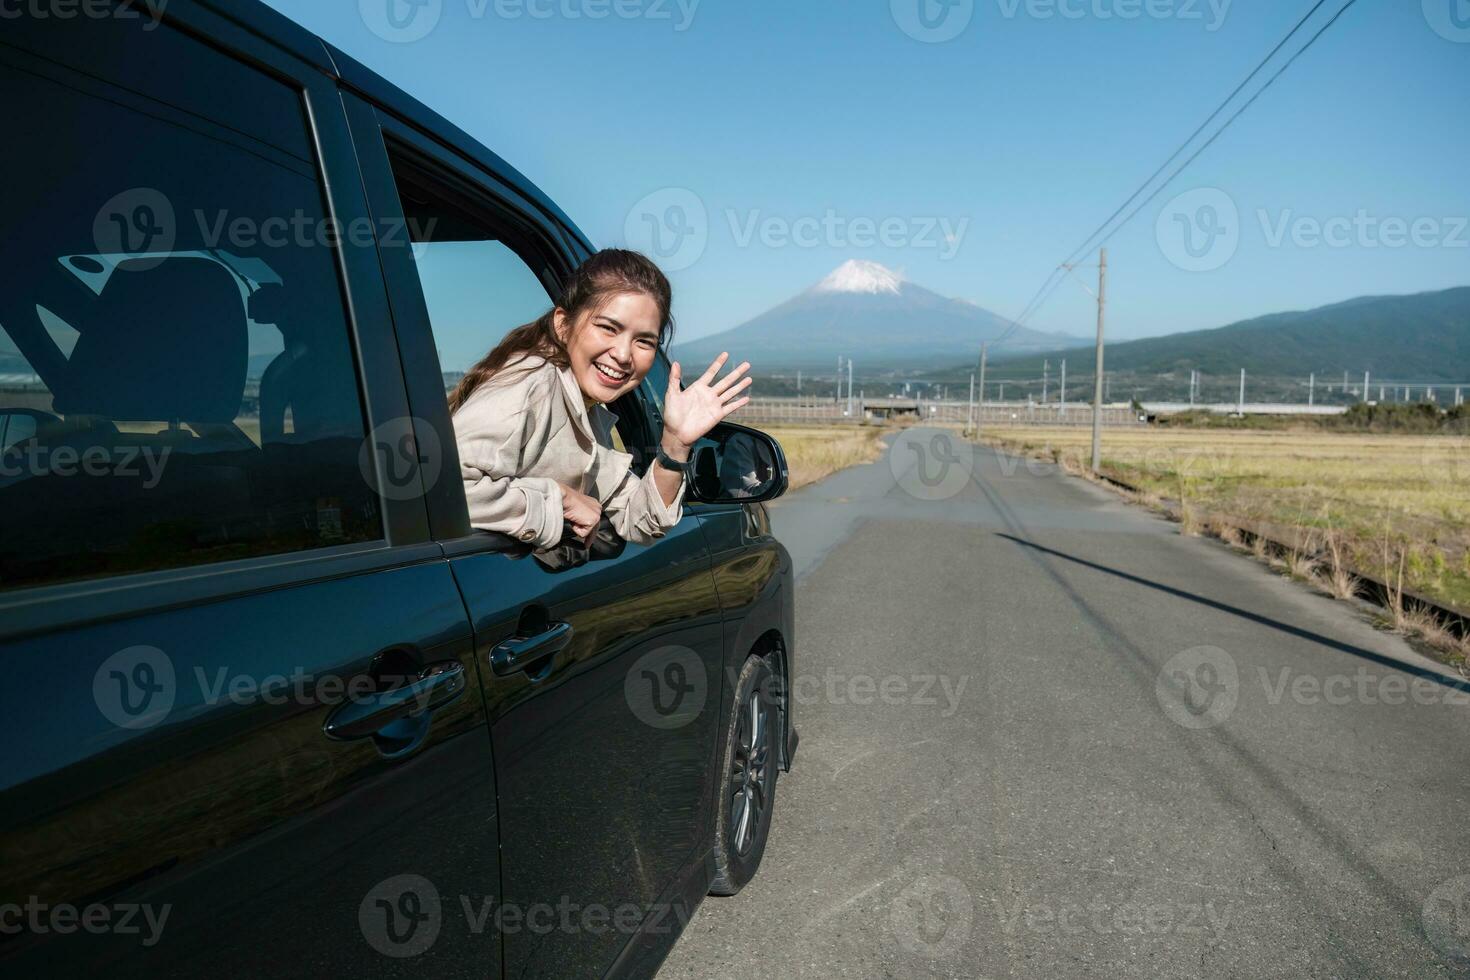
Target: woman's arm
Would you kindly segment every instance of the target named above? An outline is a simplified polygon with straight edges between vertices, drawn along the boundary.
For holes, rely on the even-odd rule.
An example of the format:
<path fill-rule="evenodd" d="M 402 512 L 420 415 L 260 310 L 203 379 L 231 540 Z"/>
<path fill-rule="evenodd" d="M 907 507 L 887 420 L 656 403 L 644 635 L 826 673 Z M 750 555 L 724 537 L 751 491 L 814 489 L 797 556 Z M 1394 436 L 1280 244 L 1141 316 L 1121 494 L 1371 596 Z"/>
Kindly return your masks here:
<path fill-rule="evenodd" d="M 505 534 L 539 549 L 554 547 L 562 539 L 564 515 L 564 490 L 554 479 L 519 476 L 524 448 L 542 418 L 530 406 L 537 404 L 534 392 L 522 392 L 528 397 L 497 397 L 498 393 L 484 392 L 471 397 L 452 417 L 472 527 Z"/>

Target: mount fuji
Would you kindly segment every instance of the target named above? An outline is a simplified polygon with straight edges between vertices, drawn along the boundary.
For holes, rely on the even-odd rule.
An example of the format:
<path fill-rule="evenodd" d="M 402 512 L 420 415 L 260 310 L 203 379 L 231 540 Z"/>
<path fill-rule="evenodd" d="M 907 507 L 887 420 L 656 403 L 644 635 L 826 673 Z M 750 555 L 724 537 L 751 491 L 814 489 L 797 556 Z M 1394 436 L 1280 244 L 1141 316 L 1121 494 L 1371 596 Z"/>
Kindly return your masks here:
<path fill-rule="evenodd" d="M 971 303 L 943 296 L 904 279 L 901 274 L 872 261 L 849 260 L 804 292 L 732 329 L 684 343 L 675 342 L 674 356 L 689 364 L 706 362 L 725 350 L 759 364 L 761 369 L 831 368 L 837 355 L 850 356 L 867 370 L 915 368 L 977 355 L 981 343 L 1005 337 L 991 352 L 1039 352 L 1086 344 L 1083 338 L 1012 327 L 1011 321 Z"/>

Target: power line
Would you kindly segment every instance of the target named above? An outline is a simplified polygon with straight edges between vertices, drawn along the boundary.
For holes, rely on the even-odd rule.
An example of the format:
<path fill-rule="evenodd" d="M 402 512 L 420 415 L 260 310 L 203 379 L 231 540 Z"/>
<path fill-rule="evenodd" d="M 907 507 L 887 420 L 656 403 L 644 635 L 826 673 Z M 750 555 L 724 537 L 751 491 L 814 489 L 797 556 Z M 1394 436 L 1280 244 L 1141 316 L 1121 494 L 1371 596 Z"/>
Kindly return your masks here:
<path fill-rule="evenodd" d="M 1316 12 L 1325 4 L 1326 0 L 1318 0 L 1314 5 L 1246 78 L 1123 204 L 1106 220 L 1062 263 L 1051 271 L 1021 313 L 993 343 L 1001 343 L 1018 329 L 1046 303 L 1065 276 L 1066 266 L 1091 247 L 1095 238 L 1121 213 L 1175 160 L 1274 57 Z M 1357 0 L 1348 0 L 1321 29 L 1289 58 L 1282 67 L 1210 136 L 1208 140 L 1102 239 L 1097 245 L 1104 245 L 1134 218 L 1212 145 L 1246 111 L 1309 49 L 1326 33 Z"/>
<path fill-rule="evenodd" d="M 1147 189 L 1152 182 L 1205 130 L 1285 46 L 1324 4 L 1327 0 L 1318 0 L 1313 7 L 1303 16 L 1271 51 L 1246 77 L 1210 114 L 1188 138 L 1180 144 L 1162 164 L 1064 261 L 1063 265 L 1073 262 L 1091 246 L 1094 238 L 1100 233 Z"/>
<path fill-rule="evenodd" d="M 1108 241 L 1129 222 L 1207 149 L 1290 68 L 1292 64 L 1325 34 L 1357 0 L 1349 0 L 1346 4 L 1300 49 L 1283 65 L 1281 69 L 1211 136 L 1209 140 L 1203 145 L 1121 223 L 1103 239 L 1103 244 Z"/>

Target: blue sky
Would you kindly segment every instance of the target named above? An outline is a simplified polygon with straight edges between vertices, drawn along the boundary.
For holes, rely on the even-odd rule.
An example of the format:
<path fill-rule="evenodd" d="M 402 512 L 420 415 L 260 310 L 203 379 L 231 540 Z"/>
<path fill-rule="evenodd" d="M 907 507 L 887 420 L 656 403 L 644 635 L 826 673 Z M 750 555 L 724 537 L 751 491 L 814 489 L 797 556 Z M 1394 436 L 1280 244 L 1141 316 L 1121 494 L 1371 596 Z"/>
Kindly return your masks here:
<path fill-rule="evenodd" d="M 683 340 L 729 328 L 801 291 L 849 257 L 882 262 L 928 288 L 1016 317 L 1046 275 L 1148 175 L 1312 5 L 1302 0 L 953 0 L 949 12 L 935 0 L 429 0 L 416 22 L 404 0 L 267 0 L 466 129 L 536 181 L 599 245 L 646 244 L 650 219 L 692 230 L 668 259 Z M 1315 306 L 1364 294 L 1415 292 L 1470 283 L 1470 133 L 1464 101 L 1470 89 L 1470 4 L 1463 0 L 1360 0 L 1249 112 L 1110 244 L 1109 333 L 1121 339 L 1217 325 L 1256 314 Z M 1092 299 L 1068 282 L 1028 325 L 1085 336 L 1093 327 Z M 383 14 L 391 1 L 410 31 L 434 24 L 422 39 L 396 42 Z M 927 43 L 916 3 L 950 39 Z M 1314 27 L 1344 0 L 1328 0 Z"/>

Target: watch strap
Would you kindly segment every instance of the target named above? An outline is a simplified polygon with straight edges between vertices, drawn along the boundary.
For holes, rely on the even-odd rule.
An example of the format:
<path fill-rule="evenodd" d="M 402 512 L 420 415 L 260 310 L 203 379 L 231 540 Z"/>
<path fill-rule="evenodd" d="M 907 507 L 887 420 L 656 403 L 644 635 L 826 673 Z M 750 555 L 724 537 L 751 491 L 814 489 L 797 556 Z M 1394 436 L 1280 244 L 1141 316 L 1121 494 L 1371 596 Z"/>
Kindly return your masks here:
<path fill-rule="evenodd" d="M 683 474 L 687 474 L 690 468 L 690 464 L 688 461 L 682 462 L 675 460 L 669 456 L 660 448 L 656 456 L 656 462 L 664 467 L 665 469 Z"/>

